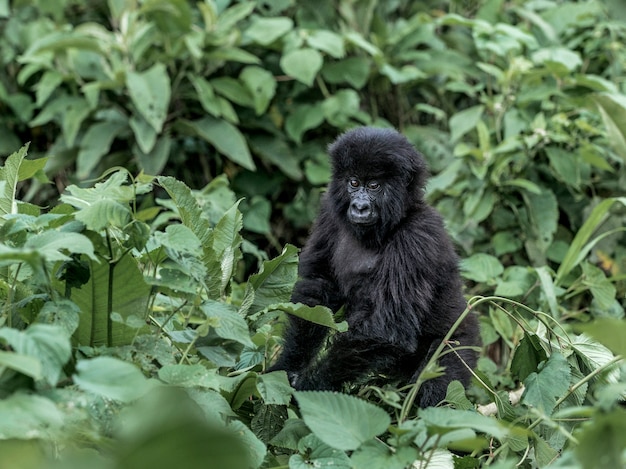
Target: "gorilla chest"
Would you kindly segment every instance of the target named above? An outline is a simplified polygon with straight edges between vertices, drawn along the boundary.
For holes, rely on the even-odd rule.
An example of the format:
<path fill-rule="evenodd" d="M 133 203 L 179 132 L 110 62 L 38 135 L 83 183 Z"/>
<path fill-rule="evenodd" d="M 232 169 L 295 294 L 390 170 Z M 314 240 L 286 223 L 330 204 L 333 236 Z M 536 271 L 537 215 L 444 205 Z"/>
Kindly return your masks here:
<path fill-rule="evenodd" d="M 332 257 L 331 264 L 336 278 L 344 290 L 343 294 L 354 293 L 355 289 L 364 284 L 363 279 L 373 277 L 377 271 L 377 266 L 379 258 L 379 254 L 375 251 L 366 248 L 350 237 L 338 235 L 341 237 Z"/>

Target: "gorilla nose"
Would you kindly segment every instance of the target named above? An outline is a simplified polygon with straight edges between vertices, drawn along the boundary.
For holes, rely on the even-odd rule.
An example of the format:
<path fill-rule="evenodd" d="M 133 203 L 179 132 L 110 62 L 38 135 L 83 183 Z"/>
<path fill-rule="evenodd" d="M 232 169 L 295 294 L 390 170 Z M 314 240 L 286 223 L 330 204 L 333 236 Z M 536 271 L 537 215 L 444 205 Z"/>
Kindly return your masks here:
<path fill-rule="evenodd" d="M 354 214 L 361 216 L 366 216 L 370 213 L 371 209 L 371 206 L 369 202 L 363 201 L 355 201 L 351 204 L 351 208 Z"/>

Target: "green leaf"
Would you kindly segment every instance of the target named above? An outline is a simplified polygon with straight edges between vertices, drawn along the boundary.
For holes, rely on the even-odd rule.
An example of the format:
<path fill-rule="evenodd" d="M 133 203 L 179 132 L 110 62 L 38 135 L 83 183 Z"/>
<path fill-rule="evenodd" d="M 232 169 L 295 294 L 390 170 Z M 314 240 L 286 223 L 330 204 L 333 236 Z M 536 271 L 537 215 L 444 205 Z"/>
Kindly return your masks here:
<path fill-rule="evenodd" d="M 583 373 L 587 374 L 597 370 L 605 366 L 615 358 L 609 349 L 600 343 L 583 334 L 575 337 L 571 345 L 572 349 L 578 358 L 580 364 L 580 368 Z M 613 368 L 604 374 L 602 381 L 612 383 L 616 382 L 620 377 L 619 369 Z"/>
<path fill-rule="evenodd" d="M 306 41 L 307 45 L 315 49 L 325 52 L 335 58 L 342 58 L 345 54 L 344 42 L 343 37 L 333 32 L 325 30 L 315 30 L 310 32 L 306 37 Z"/>
<path fill-rule="evenodd" d="M 303 176 L 298 157 L 294 153 L 293 149 L 289 146 L 285 140 L 274 136 L 264 135 L 250 136 L 250 143 L 254 152 L 264 160 L 270 162 L 280 168 L 281 172 L 290 178 L 297 181 L 301 180 Z M 323 122 L 323 115 L 322 117 L 319 123 Z M 289 122 L 289 116 L 286 121 Z"/>
<path fill-rule="evenodd" d="M 417 468 L 420 466 L 414 465 L 418 459 L 418 452 L 416 448 L 405 446 L 400 446 L 392 448 L 378 440 L 372 440 L 366 442 L 351 455 L 352 467 L 359 468 L 404 469 L 408 467 L 413 467 Z"/>
<path fill-rule="evenodd" d="M 40 439 L 44 441 L 52 441 L 55 437 L 59 437 L 64 420 L 64 415 L 51 400 L 37 395 L 18 392 L 10 395 L 0 400 L 0 439 L 4 440 L 11 439 Z"/>
<path fill-rule="evenodd" d="M 257 376 L 257 389 L 265 404 L 280 405 L 289 405 L 293 394 L 293 388 L 290 386 L 287 375 L 285 371 L 276 371 Z"/>
<path fill-rule="evenodd" d="M 61 327 L 53 325 L 41 324 L 33 324 L 23 331 L 19 331 L 15 329 L 5 328 L 0 328 L 0 338 L 4 339 L 12 348 L 16 353 L 31 356 L 37 359 L 41 364 L 42 378 L 51 386 L 56 386 L 62 372 L 62 368 L 67 362 L 71 355 L 71 346 L 69 337 Z"/>
<path fill-rule="evenodd" d="M 171 89 L 169 76 L 165 67 L 162 63 L 156 63 L 150 69 L 140 73 L 129 71 L 126 77 L 126 84 L 133 103 L 139 112 L 158 134 L 161 132 L 166 117 L 170 99 Z"/>
<path fill-rule="evenodd" d="M 211 319 L 210 323 L 214 328 L 217 335 L 222 338 L 228 340 L 232 340 L 242 344 L 250 348 L 255 348 L 255 344 L 250 340 L 250 333 L 246 322 L 242 317 L 237 314 L 237 310 L 233 307 L 221 302 L 208 300 L 200 306 L 207 318 Z"/>
<path fill-rule="evenodd" d="M 76 366 L 77 373 L 73 377 L 74 381 L 79 388 L 110 399 L 123 402 L 132 402 L 145 394 L 156 385 L 148 381 L 140 370 L 134 365 L 112 357 L 101 356 L 92 359 L 80 360 Z"/>
<path fill-rule="evenodd" d="M 547 357 L 545 350 L 541 347 L 540 340 L 537 335 L 527 332 L 520 341 L 516 348 L 510 368 L 513 375 L 518 381 L 524 381 L 531 373 L 536 372 L 540 363 L 545 361 Z"/>
<path fill-rule="evenodd" d="M 323 64 L 323 57 L 317 50 L 308 48 L 303 48 L 290 51 L 281 57 L 280 66 L 285 73 L 308 86 L 312 86 L 315 79 Z"/>
<path fill-rule="evenodd" d="M 210 222 L 204 214 L 198 202 L 188 186 L 172 177 L 161 176 L 157 178 L 158 183 L 165 189 L 177 208 L 182 223 L 192 231 L 200 241 L 205 250 L 210 249 L 210 241 L 212 229 Z"/>
<path fill-rule="evenodd" d="M 428 426 L 430 431 L 435 434 L 444 435 L 458 429 L 469 428 L 486 434 L 502 440 L 509 435 L 509 429 L 501 422 L 494 418 L 488 417 L 471 410 L 458 410 L 442 407 L 428 407 L 430 408 L 420 409 L 419 414 L 420 419 L 423 419 Z"/>
<path fill-rule="evenodd" d="M 483 253 L 478 253 L 462 260 L 460 266 L 462 275 L 466 278 L 478 282 L 492 282 L 504 272 L 504 267 L 496 257 Z"/>
<path fill-rule="evenodd" d="M 23 163 L 28 150 L 29 144 L 26 144 L 19 150 L 10 155 L 5 161 L 4 166 L 0 167 L 0 217 L 12 213 L 17 213 L 17 205 L 16 198 L 17 184 L 20 180 L 19 175 L 21 166 Z"/>
<path fill-rule="evenodd" d="M 608 133 L 608 141 L 615 149 L 618 154 L 626 161 L 626 96 L 614 93 L 601 93 L 593 96 L 592 98 L 599 110 Z"/>
<path fill-rule="evenodd" d="M 269 45 L 293 29 L 293 22 L 290 18 L 284 17 L 265 18 L 256 16 L 254 19 L 250 27 L 246 30 L 244 32 L 245 37 L 248 38 L 257 43 L 265 46 Z"/>
<path fill-rule="evenodd" d="M 135 136 L 135 138 L 139 147 L 143 153 L 149 153 L 153 148 L 156 142 L 157 137 L 157 133 L 147 120 L 140 115 L 134 115 L 129 119 L 129 124 Z"/>
<path fill-rule="evenodd" d="M 70 259 L 69 254 L 84 254 L 95 260 L 96 258 L 93 245 L 87 237 L 78 233 L 50 230 L 29 237 L 23 248 L 27 249 L 31 249 L 37 252 L 47 261 L 64 261 Z"/>
<path fill-rule="evenodd" d="M 281 311 L 320 325 L 322 325 L 338 331 L 343 332 L 347 330 L 347 322 L 343 321 L 339 323 L 336 323 L 333 317 L 332 312 L 329 308 L 319 305 L 313 307 L 299 303 L 277 303 L 269 306 L 268 309 Z"/>
<path fill-rule="evenodd" d="M 450 135 L 450 141 L 455 142 L 461 137 L 474 128 L 475 128 L 484 111 L 484 105 L 477 105 L 461 111 L 451 116 L 449 121 Z"/>
<path fill-rule="evenodd" d="M 389 64 L 384 64 L 381 68 L 380 73 L 388 77 L 392 84 L 401 84 L 427 77 L 426 74 L 413 65 L 405 65 L 400 68 L 395 67 Z"/>
<path fill-rule="evenodd" d="M 248 309 L 252 314 L 262 310 L 275 303 L 284 303 L 289 301 L 293 287 L 297 278 L 298 254 L 298 249 L 291 245 L 287 244 L 283 249 L 282 253 L 274 259 L 264 262 L 257 274 L 254 274 L 249 277 L 246 291 L 250 289 L 254 290 L 254 300 Z"/>
<path fill-rule="evenodd" d="M 568 363 L 561 353 L 554 352 L 538 373 L 533 372 L 524 380 L 525 390 L 521 400 L 523 404 L 537 408 L 542 414 L 551 415 L 556 405 L 556 398 L 563 396 L 568 391 L 570 380 L 570 376 L 571 372 Z"/>
<path fill-rule="evenodd" d="M 584 424 L 575 435 L 579 443 L 573 450 L 585 468 L 613 468 L 624 467 L 624 452 L 626 448 L 626 440 L 624 436 L 626 432 L 626 410 L 619 406 L 606 413 L 597 413 L 594 418 Z"/>
<path fill-rule="evenodd" d="M 577 324 L 574 328 L 578 331 L 584 332 L 605 346 L 616 355 L 626 356 L 626 320 L 615 318 L 599 318 L 589 323 L 583 324 Z"/>
<path fill-rule="evenodd" d="M 554 235 L 556 231 L 559 217 L 558 202 L 556 196 L 551 190 L 543 189 L 541 194 L 537 194 L 525 192 L 523 196 L 528 208 L 529 216 L 531 224 L 531 242 L 534 248 L 539 249 L 539 255 L 543 255 L 552 243 Z"/>
<path fill-rule="evenodd" d="M 616 201 L 620 202 L 626 206 L 626 198 L 621 197 L 619 198 L 612 198 L 606 199 L 601 202 L 592 210 L 572 241 L 568 250 L 557 272 L 555 280 L 555 285 L 560 285 L 565 277 L 583 260 L 587 253 L 586 246 L 587 241 L 598 227 L 606 220 L 608 212 L 611 207 Z"/>
<path fill-rule="evenodd" d="M 289 469 L 311 469 L 315 468 L 350 469 L 353 467 L 349 459 L 345 453 L 328 445 L 314 434 L 310 434 L 302 438 L 298 443 L 298 450 L 300 454 L 295 454 L 290 457 L 289 462 Z"/>
<path fill-rule="evenodd" d="M 355 450 L 365 442 L 384 432 L 390 424 L 389 415 L 382 409 L 368 402 L 353 396 L 338 393 L 311 391 L 299 391 L 294 393 L 302 413 L 303 419 L 307 425 L 319 439 L 331 447 L 342 450 Z"/>
<path fill-rule="evenodd" d="M 115 263 L 89 261 L 91 273 L 89 281 L 80 288 L 72 290 L 71 299 L 79 306 L 82 313 L 79 327 L 74 336 L 80 345 L 96 346 L 101 345 L 124 345 L 130 343 L 137 334 L 137 330 L 118 322 L 113 322 L 109 316 L 111 312 L 118 313 L 124 320 L 133 315 L 141 315 L 145 312 L 150 293 L 150 286 L 146 284 L 143 274 L 139 268 L 135 259 L 129 255 L 125 255 Z M 65 287 L 60 283 L 57 289 L 63 293 Z"/>
<path fill-rule="evenodd" d="M 602 269 L 587 262 L 582 264 L 583 275 L 582 280 L 583 285 L 589 288 L 600 309 L 604 310 L 608 310 L 615 301 L 617 291 L 615 286 L 606 276 Z"/>
<path fill-rule="evenodd" d="M 204 366 L 199 364 L 192 365 L 173 364 L 166 365 L 159 369 L 158 373 L 159 379 L 170 385 L 182 387 L 198 387 L 219 390 L 219 381 L 217 377 L 217 369 L 208 369 Z"/>
<path fill-rule="evenodd" d="M 43 367 L 41 362 L 37 357 L 11 352 L 0 351 L 0 369 L 11 369 L 37 380 L 41 379 L 43 376 Z"/>
<path fill-rule="evenodd" d="M 360 89 L 366 84 L 369 77 L 371 66 L 371 61 L 364 57 L 349 57 L 345 59 L 337 62 L 331 62 L 325 63 L 322 69 L 322 75 L 327 82 L 331 83 L 347 83 L 356 89 Z"/>
<path fill-rule="evenodd" d="M 190 126 L 199 136 L 207 141 L 217 149 L 221 153 L 234 162 L 249 170 L 254 171 L 256 168 L 252 158 L 245 138 L 238 128 L 223 120 L 219 120 L 209 116 L 207 116 L 199 120 L 193 121 L 187 121 Z"/>
<path fill-rule="evenodd" d="M 303 104 L 296 107 L 294 111 L 287 116 L 285 123 L 285 130 L 291 139 L 300 144 L 302 140 L 302 135 L 308 130 L 316 128 L 324 121 L 324 110 L 321 104 L 318 103 L 313 105 L 309 104 Z"/>
<path fill-rule="evenodd" d="M 78 156 L 76 160 L 77 170 L 77 176 L 80 178 L 85 178 L 89 176 L 92 170 L 94 170 L 99 163 L 102 157 L 108 153 L 114 139 L 125 129 L 128 123 L 124 121 L 114 121 L 99 122 L 91 125 L 82 138 L 80 143 Z"/>
<path fill-rule="evenodd" d="M 224 214 L 211 233 L 210 240 L 210 244 L 215 254 L 214 260 L 219 262 L 219 270 L 221 274 L 219 277 L 219 292 L 223 294 L 235 271 L 236 263 L 240 258 L 241 254 L 239 249 L 243 239 L 239 233 L 243 226 L 242 215 L 238 209 L 239 201 Z M 206 263 L 210 273 L 216 271 L 213 261 Z"/>
<path fill-rule="evenodd" d="M 253 97 L 255 111 L 257 115 L 264 114 L 275 94 L 277 84 L 273 75 L 268 71 L 260 67 L 254 66 L 248 66 L 243 69 L 239 77 Z"/>

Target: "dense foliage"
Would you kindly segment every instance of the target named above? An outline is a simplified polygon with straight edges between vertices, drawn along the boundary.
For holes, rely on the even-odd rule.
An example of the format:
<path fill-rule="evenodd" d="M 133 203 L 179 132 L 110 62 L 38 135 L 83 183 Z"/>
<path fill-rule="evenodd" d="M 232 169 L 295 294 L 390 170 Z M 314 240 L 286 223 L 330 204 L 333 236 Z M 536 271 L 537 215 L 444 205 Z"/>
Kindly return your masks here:
<path fill-rule="evenodd" d="M 0 155 L 0 179 L 0 456 L 25 468 L 57 467 L 356 467 L 619 467 L 626 464 L 625 372 L 626 240 L 626 10 L 619 1 L 427 1 L 325 0 L 313 1 L 146 0 L 142 1 L 0 0 Z M 283 314 L 294 314 L 342 331 L 328 310 L 288 303 L 297 268 L 297 248 L 311 221 L 329 172 L 324 147 L 341 131 L 359 124 L 396 125 L 424 152 L 433 173 L 428 198 L 442 212 L 461 253 L 471 311 L 480 315 L 484 351 L 471 389 L 451 385 L 443 406 L 418 411 L 412 404 L 417 388 L 438 370 L 432 362 L 414 386 L 346 389 L 346 394 L 293 392 L 283 372 L 262 373 L 279 349 Z"/>

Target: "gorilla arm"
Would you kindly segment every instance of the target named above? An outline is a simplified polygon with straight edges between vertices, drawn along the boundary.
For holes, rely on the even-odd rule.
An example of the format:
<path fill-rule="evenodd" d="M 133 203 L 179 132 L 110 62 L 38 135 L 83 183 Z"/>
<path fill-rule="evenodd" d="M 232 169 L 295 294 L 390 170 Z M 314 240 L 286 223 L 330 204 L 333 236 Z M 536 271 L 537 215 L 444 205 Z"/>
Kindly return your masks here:
<path fill-rule="evenodd" d="M 329 262 L 334 244 L 332 233 L 336 232 L 332 225 L 331 218 L 322 212 L 315 228 L 300 256 L 299 278 L 293 291 L 291 301 L 295 303 L 302 303 L 309 306 L 323 305 L 335 312 L 343 305 L 344 299 L 340 294 L 340 290 L 334 277 Z M 327 328 L 294 316 L 289 316 L 287 327 L 285 332 L 283 349 L 276 363 L 268 371 L 281 370 L 287 371 L 292 385 L 296 383 L 298 377 L 318 353 L 328 332 Z"/>

